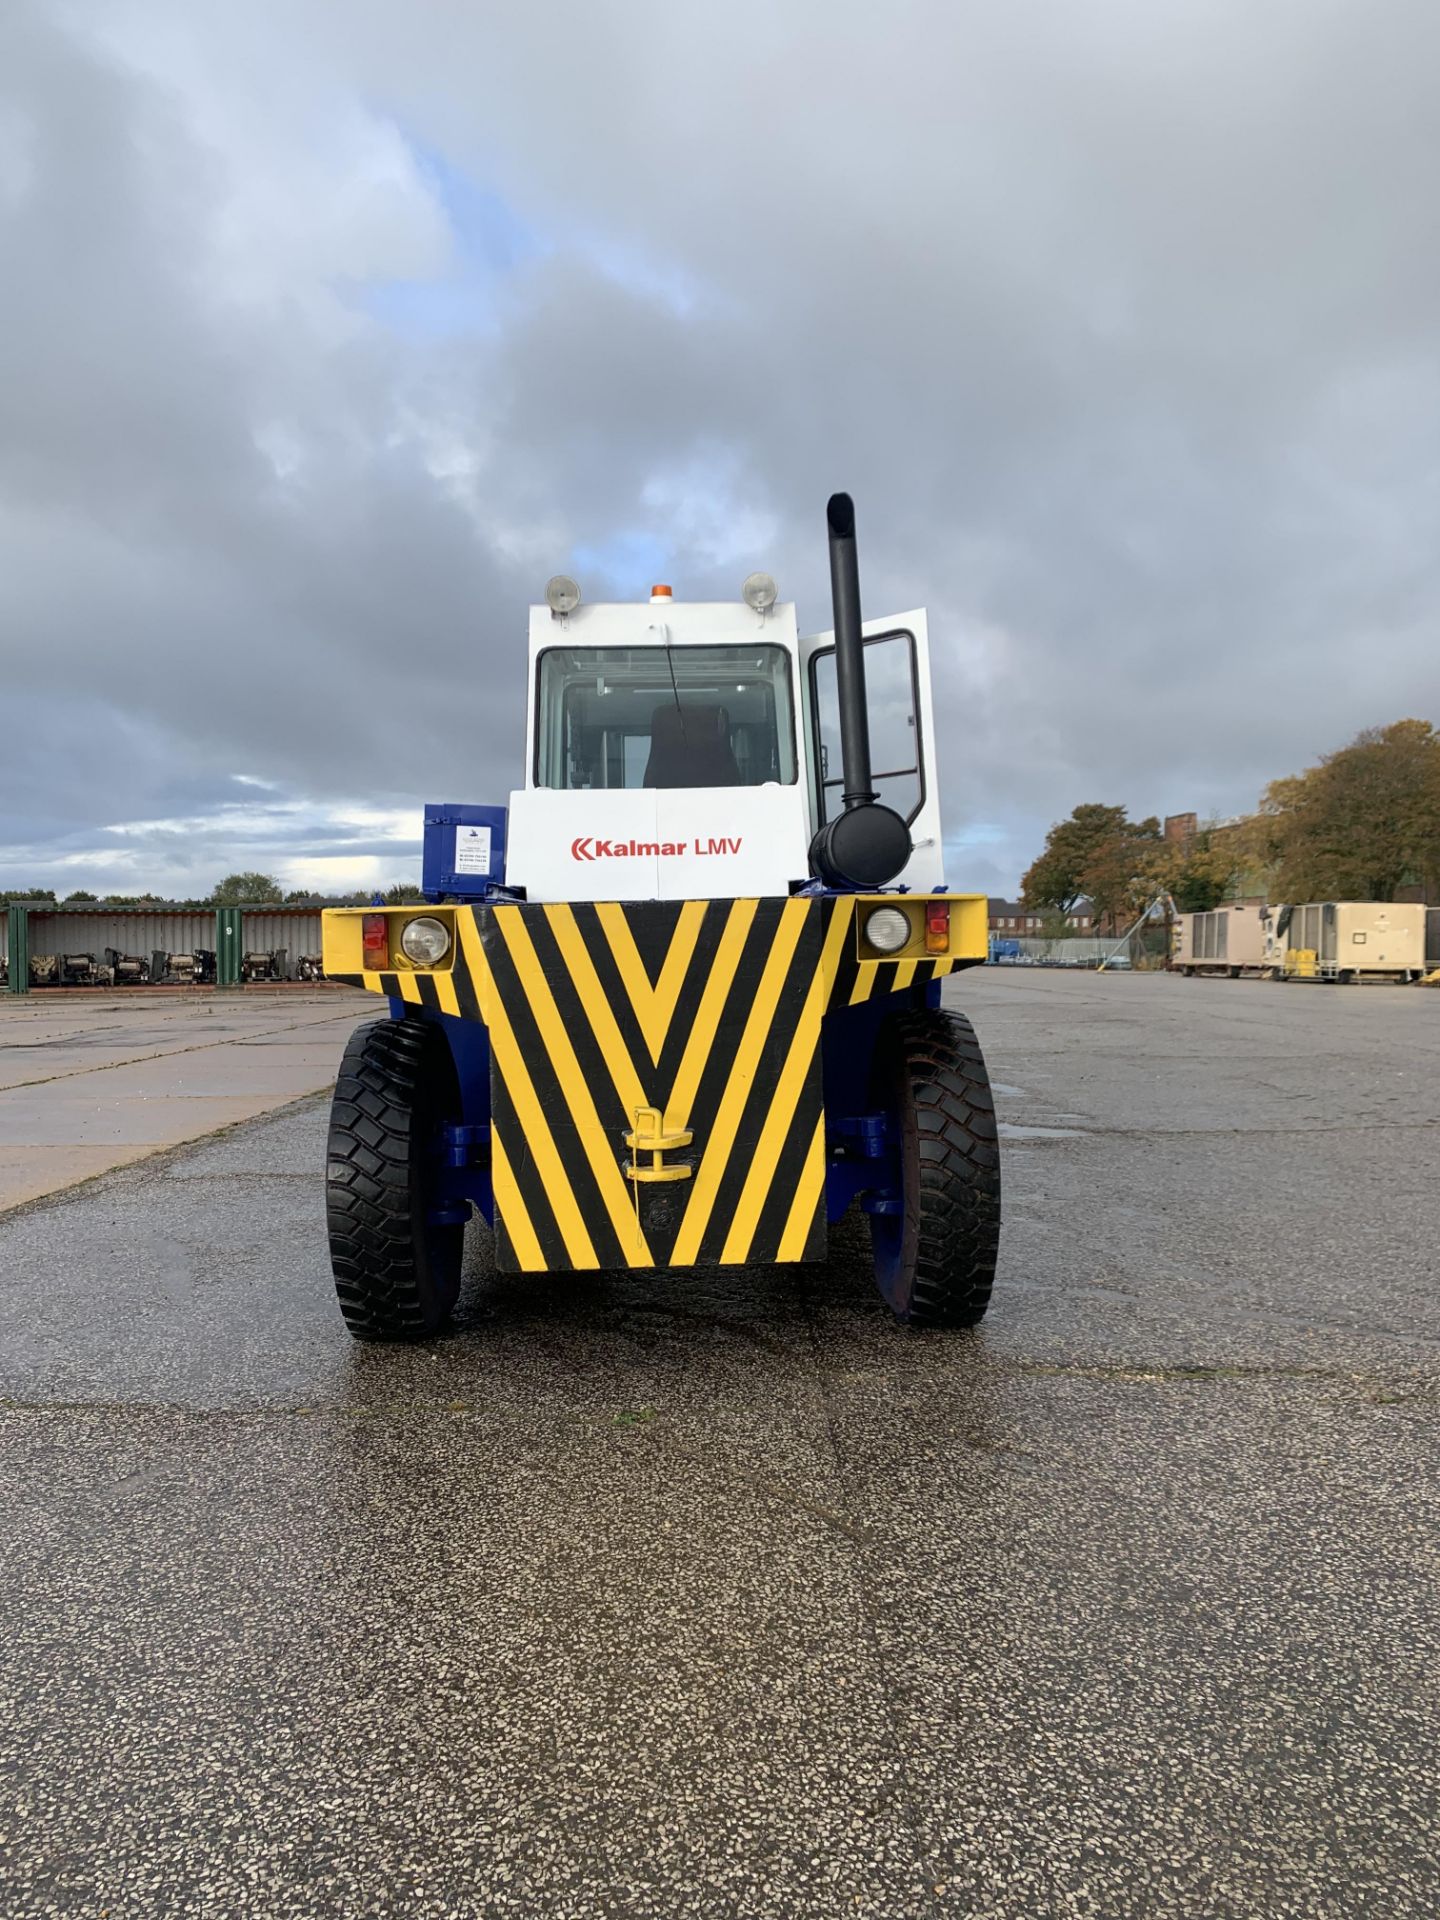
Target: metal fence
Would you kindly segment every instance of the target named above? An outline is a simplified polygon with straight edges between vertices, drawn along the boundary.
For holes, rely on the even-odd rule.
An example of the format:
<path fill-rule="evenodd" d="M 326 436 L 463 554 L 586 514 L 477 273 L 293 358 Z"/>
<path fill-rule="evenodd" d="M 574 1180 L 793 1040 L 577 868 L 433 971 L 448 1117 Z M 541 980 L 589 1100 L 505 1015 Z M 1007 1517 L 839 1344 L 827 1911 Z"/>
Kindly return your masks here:
<path fill-rule="evenodd" d="M 992 937 L 990 959 L 993 964 L 1095 969 L 1104 962 L 1111 966 L 1145 969 L 1162 965 L 1167 951 L 1167 936 L 1163 926 L 1155 925 L 1136 929 L 1126 941 L 1116 936 L 1071 936 L 1053 939 Z"/>

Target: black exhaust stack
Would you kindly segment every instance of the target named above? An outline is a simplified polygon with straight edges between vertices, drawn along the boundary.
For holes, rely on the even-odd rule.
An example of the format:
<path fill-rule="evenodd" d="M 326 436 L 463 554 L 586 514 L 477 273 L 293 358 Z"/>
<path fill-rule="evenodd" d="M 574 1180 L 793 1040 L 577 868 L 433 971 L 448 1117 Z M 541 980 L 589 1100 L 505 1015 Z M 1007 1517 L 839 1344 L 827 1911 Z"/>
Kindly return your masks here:
<path fill-rule="evenodd" d="M 828 886 L 849 889 L 880 888 L 898 876 L 912 856 L 909 828 L 897 812 L 879 802 L 872 783 L 854 508 L 848 493 L 832 494 L 827 506 L 844 810 L 823 825 L 812 842 L 810 860 L 813 872 Z"/>

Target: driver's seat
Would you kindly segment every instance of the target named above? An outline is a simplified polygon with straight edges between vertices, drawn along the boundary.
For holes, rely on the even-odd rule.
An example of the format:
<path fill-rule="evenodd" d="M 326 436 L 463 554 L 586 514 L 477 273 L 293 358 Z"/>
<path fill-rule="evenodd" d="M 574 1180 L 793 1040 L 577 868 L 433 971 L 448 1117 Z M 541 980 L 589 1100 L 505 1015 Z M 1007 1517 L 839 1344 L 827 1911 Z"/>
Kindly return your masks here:
<path fill-rule="evenodd" d="M 740 771 L 730 744 L 730 723 L 727 709 L 722 706 L 685 706 L 672 702 L 654 708 L 651 721 L 651 745 L 642 785 L 656 789 L 731 786 L 742 784 Z"/>

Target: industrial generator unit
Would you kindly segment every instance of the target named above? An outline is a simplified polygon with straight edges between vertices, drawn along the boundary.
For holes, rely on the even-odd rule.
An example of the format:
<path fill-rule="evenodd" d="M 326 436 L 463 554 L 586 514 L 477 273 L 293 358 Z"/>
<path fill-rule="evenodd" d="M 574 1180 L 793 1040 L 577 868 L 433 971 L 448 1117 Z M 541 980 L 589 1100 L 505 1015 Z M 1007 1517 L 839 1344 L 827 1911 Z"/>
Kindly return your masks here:
<path fill-rule="evenodd" d="M 192 985 L 197 983 L 198 964 L 196 955 L 192 952 L 168 952 L 164 950 L 154 950 L 151 956 L 149 972 L 151 984 L 182 985 Z"/>
<path fill-rule="evenodd" d="M 1425 968 L 1425 906 L 1387 903 L 1328 902 L 1292 906 L 1284 929 L 1287 942 L 1281 979 L 1322 980 L 1347 984 L 1369 979 L 1401 983 L 1420 978 Z"/>
<path fill-rule="evenodd" d="M 241 980 L 245 983 L 260 981 L 285 981 L 288 977 L 286 964 L 288 949 L 280 949 L 268 952 L 251 951 L 243 954 L 240 969 Z"/>
<path fill-rule="evenodd" d="M 1171 968 L 1186 975 L 1211 974 L 1237 978 L 1245 971 L 1261 972 L 1266 966 L 1266 924 L 1259 909 L 1234 905 L 1205 912 L 1183 913 L 1175 919 Z"/>
<path fill-rule="evenodd" d="M 60 956 L 59 978 L 62 985 L 88 986 L 107 986 L 113 984 L 113 975 L 108 967 L 97 966 L 93 953 L 80 954 L 64 954 Z"/>
<path fill-rule="evenodd" d="M 301 982 L 316 982 L 325 980 L 323 955 L 303 955 L 296 962 L 296 977 Z"/>
<path fill-rule="evenodd" d="M 106 948 L 106 963 L 116 986 L 148 984 L 151 977 L 150 963 L 140 956 L 125 954 L 113 948 Z"/>
<path fill-rule="evenodd" d="M 997 1132 L 987 1072 L 970 1021 L 940 1005 L 941 979 L 987 958 L 987 898 L 945 890 L 925 614 L 862 622 L 852 501 L 838 493 L 827 509 L 835 631 L 804 639 L 769 575 L 750 575 L 738 603 L 679 604 L 665 585 L 639 605 L 584 605 L 575 582 L 557 576 L 531 614 L 525 784 L 504 806 L 433 805 L 425 813 L 424 905 L 324 912 L 324 973 L 388 1000 L 390 1017 L 355 1031 L 337 1077 L 328 1141 L 327 1212 L 335 1285 L 346 1325 L 361 1339 L 425 1337 L 446 1322 L 460 1289 L 464 1230 L 473 1210 L 490 1226 L 501 1271 L 668 1269 L 822 1260 L 829 1228 L 856 1203 L 868 1217 L 876 1283 L 898 1320 L 920 1327 L 974 1325 L 990 1300 L 1001 1223 Z"/>
<path fill-rule="evenodd" d="M 54 986 L 60 983 L 60 964 L 58 956 L 51 954 L 31 955 L 29 962 L 29 982 L 32 987 Z"/>

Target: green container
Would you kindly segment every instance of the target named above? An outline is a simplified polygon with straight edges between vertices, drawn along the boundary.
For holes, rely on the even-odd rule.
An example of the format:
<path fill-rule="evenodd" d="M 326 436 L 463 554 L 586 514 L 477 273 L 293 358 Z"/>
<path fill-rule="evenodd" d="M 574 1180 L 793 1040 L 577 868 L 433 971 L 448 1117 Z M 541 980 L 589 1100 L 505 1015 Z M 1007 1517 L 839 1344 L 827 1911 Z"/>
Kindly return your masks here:
<path fill-rule="evenodd" d="M 11 903 L 8 907 L 8 991 L 13 994 L 23 994 L 29 991 L 29 964 L 30 954 L 27 906 Z"/>
<path fill-rule="evenodd" d="M 243 955 L 243 913 L 239 906 L 220 907 L 216 911 L 216 979 L 218 988 L 238 988 L 241 983 L 241 966 Z"/>

